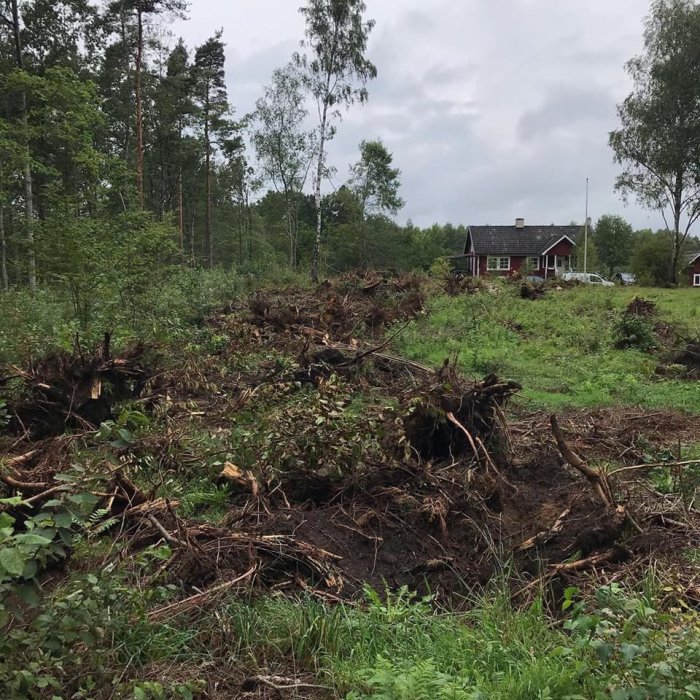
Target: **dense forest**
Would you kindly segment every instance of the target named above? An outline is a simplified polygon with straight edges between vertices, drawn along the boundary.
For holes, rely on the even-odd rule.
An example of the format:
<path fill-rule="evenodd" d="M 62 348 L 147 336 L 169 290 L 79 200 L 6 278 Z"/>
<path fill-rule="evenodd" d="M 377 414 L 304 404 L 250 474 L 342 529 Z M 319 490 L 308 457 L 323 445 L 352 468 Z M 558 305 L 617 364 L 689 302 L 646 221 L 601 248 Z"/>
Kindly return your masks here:
<path fill-rule="evenodd" d="M 401 209 L 400 172 L 392 166 L 392 156 L 378 139 L 358 144 L 357 160 L 335 179 L 348 181 L 328 194 L 325 153 L 347 105 L 367 99 L 366 84 L 377 71 L 363 54 L 372 23 L 362 19 L 363 3 L 348 3 L 347 15 L 336 20 L 347 34 L 332 57 L 317 42 L 326 31 L 323 3 L 309 3 L 307 39 L 288 65 L 277 70 L 262 89 L 255 114 L 238 115 L 227 94 L 225 68 L 225 37 L 220 30 L 200 46 L 189 47 L 166 32 L 169 20 L 186 15 L 185 2 L 120 0 L 98 6 L 85 0 L 11 2 L 6 1 L 0 26 L 0 77 L 4 99 L 0 105 L 1 287 L 61 282 L 78 295 L 92 294 L 96 270 L 126 271 L 138 262 L 147 268 L 166 263 L 256 271 L 276 265 L 307 269 L 312 262 L 334 272 L 358 265 L 409 267 L 428 265 L 436 256 L 457 250 L 465 232 L 449 225 L 424 230 L 396 224 L 388 217 Z M 313 127 L 308 108 L 314 101 L 326 107 L 323 124 Z M 322 187 L 319 259 L 313 258 L 318 218 L 315 197 Z M 325 93 L 329 66 L 335 84 Z"/>

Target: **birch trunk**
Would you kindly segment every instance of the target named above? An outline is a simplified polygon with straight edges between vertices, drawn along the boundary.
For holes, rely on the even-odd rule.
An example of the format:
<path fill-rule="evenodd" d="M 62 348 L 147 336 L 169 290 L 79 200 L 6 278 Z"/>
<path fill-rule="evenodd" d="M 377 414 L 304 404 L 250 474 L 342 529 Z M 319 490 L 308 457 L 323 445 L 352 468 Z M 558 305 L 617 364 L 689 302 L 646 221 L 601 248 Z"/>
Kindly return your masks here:
<path fill-rule="evenodd" d="M 317 167 L 315 187 L 315 202 L 317 213 L 317 218 L 316 233 L 312 257 L 311 268 L 311 274 L 312 282 L 317 284 L 319 280 L 318 274 L 320 255 L 322 228 L 321 193 L 321 185 L 325 154 L 325 145 L 328 104 L 325 100 L 322 115 L 318 162 Z"/>
<path fill-rule="evenodd" d="M 4 207 L 0 204 L 0 289 L 6 292 L 9 288 L 9 280 L 7 270 L 7 251 L 4 224 Z"/>
<path fill-rule="evenodd" d="M 677 180 L 676 190 L 674 194 L 674 229 L 673 234 L 670 279 L 672 284 L 677 284 L 677 272 L 678 262 L 680 255 L 681 242 L 680 225 L 680 220 L 682 205 L 682 175 Z"/>
<path fill-rule="evenodd" d="M 144 209 L 145 204 L 144 189 L 144 148 L 143 125 L 143 111 L 142 100 L 141 79 L 143 56 L 143 15 L 142 11 L 141 0 L 138 0 L 137 7 L 137 50 L 135 72 L 135 96 L 136 118 L 136 179 L 138 203 L 140 208 Z"/>
<path fill-rule="evenodd" d="M 25 154 L 23 170 L 25 209 L 25 226 L 27 246 L 27 256 L 28 284 L 31 291 L 36 289 L 36 265 L 34 247 L 34 213 L 33 180 L 31 168 L 31 159 L 29 147 L 29 133 L 26 92 L 22 91 L 20 97 L 21 118 L 24 132 L 25 143 Z M 23 70 L 23 63 L 19 15 L 18 0 L 11 1 L 12 20 L 16 58 L 16 63 L 19 70 Z"/>

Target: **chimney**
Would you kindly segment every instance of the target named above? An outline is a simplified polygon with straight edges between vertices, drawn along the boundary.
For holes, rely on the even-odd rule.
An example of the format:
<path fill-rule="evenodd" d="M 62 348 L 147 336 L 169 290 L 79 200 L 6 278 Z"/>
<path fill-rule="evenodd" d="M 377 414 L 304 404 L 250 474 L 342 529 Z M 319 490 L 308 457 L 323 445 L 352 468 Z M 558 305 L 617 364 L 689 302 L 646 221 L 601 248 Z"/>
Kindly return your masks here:
<path fill-rule="evenodd" d="M 516 218 L 515 223 L 515 228 L 518 229 L 524 229 L 525 225 L 525 219 L 523 218 Z"/>

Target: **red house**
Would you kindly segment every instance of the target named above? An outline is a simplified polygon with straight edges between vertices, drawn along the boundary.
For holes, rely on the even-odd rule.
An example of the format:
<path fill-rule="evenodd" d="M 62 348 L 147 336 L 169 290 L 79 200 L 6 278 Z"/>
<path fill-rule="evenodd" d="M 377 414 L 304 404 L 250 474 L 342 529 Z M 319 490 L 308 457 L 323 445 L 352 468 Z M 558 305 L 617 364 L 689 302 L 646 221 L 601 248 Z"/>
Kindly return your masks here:
<path fill-rule="evenodd" d="M 571 258 L 575 244 L 575 238 L 580 231 L 580 226 L 526 226 L 524 219 L 518 218 L 513 226 L 469 226 L 463 254 L 451 259 L 469 274 L 476 277 L 493 275 L 506 276 L 516 273 L 524 273 L 548 277 L 554 277 L 570 268 Z"/>
<path fill-rule="evenodd" d="M 694 287 L 700 287 L 700 251 L 696 251 L 688 255 L 688 263 L 687 267 L 690 285 Z"/>

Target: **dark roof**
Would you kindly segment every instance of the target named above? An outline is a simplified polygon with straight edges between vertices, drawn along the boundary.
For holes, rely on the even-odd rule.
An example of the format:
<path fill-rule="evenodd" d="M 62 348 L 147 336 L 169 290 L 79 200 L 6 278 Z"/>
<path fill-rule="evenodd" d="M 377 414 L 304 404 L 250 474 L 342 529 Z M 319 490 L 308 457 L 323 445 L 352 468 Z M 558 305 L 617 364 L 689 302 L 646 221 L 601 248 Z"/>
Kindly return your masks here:
<path fill-rule="evenodd" d="M 686 254 L 686 264 L 688 265 L 692 265 L 699 257 L 700 259 L 700 251 L 693 251 L 695 252 L 690 252 Z"/>
<path fill-rule="evenodd" d="M 565 236 L 574 241 L 580 230 L 580 226 L 527 226 L 519 229 L 512 225 L 510 226 L 469 226 L 464 253 L 468 253 L 469 236 L 472 237 L 475 253 L 481 255 L 538 256 L 545 252 Z"/>

